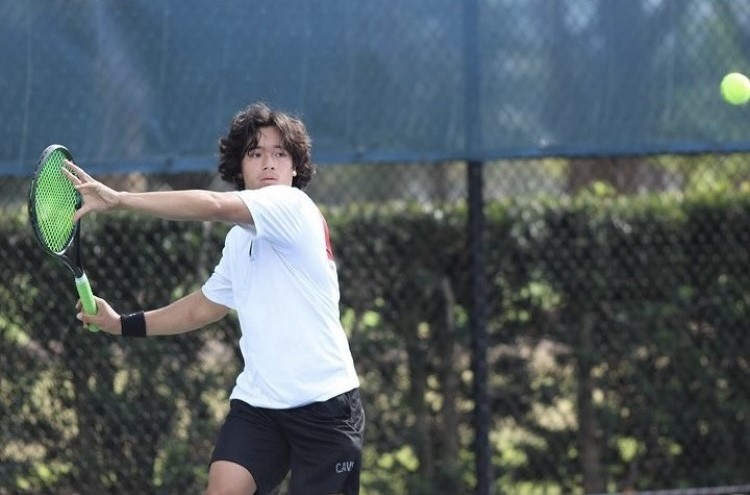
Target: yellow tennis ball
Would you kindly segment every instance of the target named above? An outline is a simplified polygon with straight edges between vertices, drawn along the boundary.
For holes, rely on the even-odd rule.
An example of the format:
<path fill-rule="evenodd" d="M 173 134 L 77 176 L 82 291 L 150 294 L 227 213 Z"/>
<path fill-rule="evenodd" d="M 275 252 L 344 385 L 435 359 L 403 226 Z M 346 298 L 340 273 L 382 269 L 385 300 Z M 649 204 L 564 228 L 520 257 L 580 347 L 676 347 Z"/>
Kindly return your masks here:
<path fill-rule="evenodd" d="M 740 73 L 734 72 L 726 75 L 722 80 L 720 86 L 721 94 L 728 103 L 735 105 L 741 105 L 747 103 L 750 98 L 750 79 Z"/>

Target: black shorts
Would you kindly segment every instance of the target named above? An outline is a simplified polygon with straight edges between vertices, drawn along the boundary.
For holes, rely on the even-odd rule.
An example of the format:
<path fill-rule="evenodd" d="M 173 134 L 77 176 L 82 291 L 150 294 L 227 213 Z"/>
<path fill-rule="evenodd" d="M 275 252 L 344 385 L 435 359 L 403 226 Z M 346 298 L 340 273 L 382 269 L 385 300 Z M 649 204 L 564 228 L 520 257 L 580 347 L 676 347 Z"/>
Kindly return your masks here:
<path fill-rule="evenodd" d="M 347 495 L 358 494 L 365 416 L 358 388 L 322 402 L 318 402 L 295 408 L 278 410 L 254 407 L 240 400 L 232 400 L 229 413 L 220 431 L 211 461 L 223 460 L 242 465 L 251 473 L 258 487 L 257 495 L 270 494 L 283 480 L 291 469 L 290 493 L 308 495 L 342 493 Z"/>

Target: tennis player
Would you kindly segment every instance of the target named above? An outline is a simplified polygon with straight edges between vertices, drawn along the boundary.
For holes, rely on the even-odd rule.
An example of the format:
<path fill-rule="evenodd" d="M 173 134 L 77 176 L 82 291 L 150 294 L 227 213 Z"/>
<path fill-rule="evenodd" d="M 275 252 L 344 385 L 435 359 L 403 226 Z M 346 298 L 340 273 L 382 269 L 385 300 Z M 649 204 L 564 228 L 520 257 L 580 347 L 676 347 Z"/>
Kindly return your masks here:
<path fill-rule="evenodd" d="M 91 212 L 126 210 L 174 220 L 222 221 L 234 225 L 227 234 L 221 259 L 202 288 L 161 308 L 120 315 L 104 300 L 97 297 L 98 315 L 88 315 L 79 310 L 76 318 L 112 334 L 135 337 L 180 334 L 217 321 L 235 309 L 241 328 L 240 348 L 245 363 L 230 395 L 230 409 L 218 436 L 210 462 L 207 494 L 271 494 L 291 470 L 290 486 L 293 494 L 358 494 L 365 417 L 350 349 L 339 318 L 339 293 L 338 278 L 326 222 L 313 201 L 302 191 L 315 172 L 311 159 L 311 140 L 302 121 L 256 102 L 237 114 L 219 144 L 219 173 L 223 179 L 233 184 L 239 191 L 217 192 L 198 190 L 134 193 L 114 191 L 69 161 L 67 175 L 84 199 L 75 219 Z"/>

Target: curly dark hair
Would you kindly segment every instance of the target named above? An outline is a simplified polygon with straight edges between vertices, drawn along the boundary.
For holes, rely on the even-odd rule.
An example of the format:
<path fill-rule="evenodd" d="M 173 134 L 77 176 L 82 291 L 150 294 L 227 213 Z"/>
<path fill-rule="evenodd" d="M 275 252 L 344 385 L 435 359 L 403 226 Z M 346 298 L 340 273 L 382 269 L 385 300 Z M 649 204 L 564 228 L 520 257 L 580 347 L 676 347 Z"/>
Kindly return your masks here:
<path fill-rule="evenodd" d="M 234 185 L 239 190 L 245 189 L 245 183 L 242 174 L 241 163 L 247 151 L 257 146 L 261 127 L 276 127 L 282 135 L 282 145 L 286 151 L 290 153 L 296 174 L 293 178 L 292 186 L 303 190 L 315 173 L 315 168 L 311 160 L 311 139 L 303 122 L 297 118 L 285 113 L 274 110 L 264 103 L 253 103 L 235 116 L 226 135 L 219 139 L 219 159 L 218 170 L 223 180 Z"/>

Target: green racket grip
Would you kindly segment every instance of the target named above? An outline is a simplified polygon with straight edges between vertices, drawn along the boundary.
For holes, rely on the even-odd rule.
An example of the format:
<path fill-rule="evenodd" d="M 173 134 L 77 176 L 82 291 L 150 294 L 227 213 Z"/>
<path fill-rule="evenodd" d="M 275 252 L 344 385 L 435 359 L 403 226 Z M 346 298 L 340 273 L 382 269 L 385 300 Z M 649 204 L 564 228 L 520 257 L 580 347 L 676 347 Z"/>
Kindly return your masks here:
<path fill-rule="evenodd" d="M 91 315 L 95 315 L 97 312 L 97 308 L 92 289 L 86 274 L 85 273 L 78 277 L 75 278 L 76 287 L 85 313 Z M 99 328 L 92 324 L 88 324 L 87 327 L 91 332 L 98 332 Z"/>

